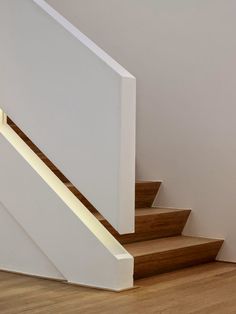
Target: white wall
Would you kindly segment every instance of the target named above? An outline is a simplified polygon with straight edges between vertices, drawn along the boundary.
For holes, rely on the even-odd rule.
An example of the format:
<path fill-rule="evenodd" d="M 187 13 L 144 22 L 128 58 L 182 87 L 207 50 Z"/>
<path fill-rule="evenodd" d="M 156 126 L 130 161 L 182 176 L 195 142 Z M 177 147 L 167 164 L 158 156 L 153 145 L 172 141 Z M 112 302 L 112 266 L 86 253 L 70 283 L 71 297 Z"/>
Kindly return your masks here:
<path fill-rule="evenodd" d="M 27 234 L 21 226 L 17 222 L 9 213 L 9 212 L 1 202 L 0 204 L 0 253 L 1 251 L 0 260 L 0 269 L 2 270 L 18 272 L 36 276 L 52 278 L 60 280 L 66 280 L 63 276 L 56 268 L 47 257 Z"/>
<path fill-rule="evenodd" d="M 45 154 L 114 227 L 120 234 L 134 232 L 135 156 L 135 78 L 126 70 L 54 10 L 44 0 L 0 0 L 0 40 L 1 44 L 0 59 L 0 106 L 20 128 Z"/>
<path fill-rule="evenodd" d="M 92 39 L 103 48 L 137 77 L 138 89 L 137 96 L 137 175 L 139 179 L 162 179 L 164 183 L 157 204 L 169 206 L 191 207 L 193 212 L 185 233 L 226 238 L 226 243 L 219 258 L 236 262 L 236 192 L 236 60 L 236 0 L 127 0 L 47 0 L 60 11 Z"/>

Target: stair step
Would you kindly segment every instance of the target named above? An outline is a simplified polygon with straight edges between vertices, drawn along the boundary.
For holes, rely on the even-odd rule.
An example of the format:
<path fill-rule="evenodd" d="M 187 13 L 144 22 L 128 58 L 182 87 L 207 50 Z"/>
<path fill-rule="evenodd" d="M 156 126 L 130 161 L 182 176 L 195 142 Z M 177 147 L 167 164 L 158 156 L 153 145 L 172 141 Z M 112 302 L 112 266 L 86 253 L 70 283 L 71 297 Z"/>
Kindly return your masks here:
<path fill-rule="evenodd" d="M 181 235 L 183 229 L 185 225 L 191 211 L 186 209 L 176 209 L 154 208 L 143 208 L 141 209 L 136 209 L 135 214 L 135 233 L 123 235 L 121 235 L 98 213 L 95 215 L 100 221 L 119 242 L 123 244 L 154 239 L 163 237 L 167 237 Z"/>
<path fill-rule="evenodd" d="M 159 181 L 153 182 L 155 181 L 138 181 L 136 182 L 135 195 L 135 206 L 136 208 L 140 208 L 151 207 L 155 199 L 161 184 L 161 182 Z"/>
<path fill-rule="evenodd" d="M 139 207 L 143 204 L 148 206 L 142 206 L 145 207 L 150 208 L 154 200 L 161 183 L 162 182 L 143 182 L 137 181 L 136 183 L 135 192 L 136 204 L 136 208 L 141 208 Z M 57 172 L 57 168 L 53 170 L 56 175 L 64 182 L 65 182 L 67 186 L 76 197 L 78 197 L 85 206 L 92 211 L 95 212 L 97 211 L 89 202 L 80 192 L 80 191 L 69 182 L 64 179 L 66 179 L 61 172 Z M 48 164 L 51 169 L 52 169 L 50 165 L 50 163 Z"/>
<path fill-rule="evenodd" d="M 223 243 L 223 240 L 208 239 L 199 237 L 178 236 L 176 237 L 172 237 L 139 242 L 132 243 L 123 245 L 134 258 L 134 278 L 136 279 L 146 277 L 171 271 L 186 267 L 192 266 L 203 263 L 214 261 Z"/>

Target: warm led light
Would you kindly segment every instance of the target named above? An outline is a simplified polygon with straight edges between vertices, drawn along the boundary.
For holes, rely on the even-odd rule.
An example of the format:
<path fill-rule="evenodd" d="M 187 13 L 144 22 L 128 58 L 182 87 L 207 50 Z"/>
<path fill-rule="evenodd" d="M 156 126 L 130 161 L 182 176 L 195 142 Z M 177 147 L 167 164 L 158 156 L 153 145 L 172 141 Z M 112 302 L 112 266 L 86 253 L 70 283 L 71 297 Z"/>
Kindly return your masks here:
<path fill-rule="evenodd" d="M 4 113 L 2 109 L 0 109 L 0 128 L 3 124 L 4 126 L 7 122 L 7 117 L 5 113 Z"/>

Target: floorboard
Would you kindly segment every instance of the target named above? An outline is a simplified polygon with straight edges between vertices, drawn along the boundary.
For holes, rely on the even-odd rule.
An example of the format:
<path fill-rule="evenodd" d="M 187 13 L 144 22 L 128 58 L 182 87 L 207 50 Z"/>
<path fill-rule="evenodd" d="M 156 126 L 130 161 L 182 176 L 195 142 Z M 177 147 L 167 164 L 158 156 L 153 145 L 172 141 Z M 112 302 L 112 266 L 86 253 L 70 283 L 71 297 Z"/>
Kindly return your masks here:
<path fill-rule="evenodd" d="M 0 314 L 39 314 L 43 313 L 50 314 L 91 314 L 95 313 L 110 314 L 134 314 L 138 313 L 159 314 L 207 314 L 211 313 L 218 314 L 225 314 L 236 313 L 236 264 L 224 263 L 216 262 L 157 276 L 135 281 L 139 288 L 119 293 L 110 292 L 69 285 L 60 282 L 40 279 L 4 272 L 0 272 Z"/>

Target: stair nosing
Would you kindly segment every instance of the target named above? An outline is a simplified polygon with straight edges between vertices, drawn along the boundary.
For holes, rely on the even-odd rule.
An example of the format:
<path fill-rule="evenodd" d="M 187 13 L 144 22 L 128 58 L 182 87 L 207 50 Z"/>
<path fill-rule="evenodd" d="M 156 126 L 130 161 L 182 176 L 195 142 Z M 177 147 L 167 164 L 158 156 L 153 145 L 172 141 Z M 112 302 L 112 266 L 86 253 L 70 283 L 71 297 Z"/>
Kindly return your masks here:
<path fill-rule="evenodd" d="M 223 243 L 223 239 L 214 239 L 202 237 L 187 236 L 179 235 L 181 236 L 168 237 L 142 241 L 125 244 L 124 245 L 125 249 L 132 255 L 135 257 L 144 256 L 155 254 L 158 254 L 163 252 L 167 252 L 184 248 L 198 246 L 211 243 Z M 185 240 L 186 239 L 198 240 L 202 240 L 202 242 L 190 243 L 185 243 L 182 245 L 174 245 L 169 247 L 167 246 L 162 248 L 158 250 L 158 241 L 159 243 L 170 240 L 170 242 L 177 238 Z M 132 247 L 137 247 L 143 245 L 147 246 L 151 243 L 155 243 L 155 241 L 157 246 L 154 250 L 154 248 L 150 249 L 145 252 L 145 250 L 142 252 L 138 253 L 134 253 L 132 252 Z M 129 252 L 130 247 L 131 249 Z"/>
<path fill-rule="evenodd" d="M 161 215 L 165 215 L 177 213 L 182 213 L 184 212 L 189 213 L 192 211 L 189 209 L 178 209 L 158 208 L 154 207 L 148 208 L 148 207 L 146 208 L 137 208 L 135 211 L 135 217 L 153 216 Z M 99 213 L 96 213 L 95 216 L 99 221 L 103 221 L 107 220 Z M 167 211 L 159 212 L 158 213 L 158 209 L 162 210 L 166 210 Z M 157 212 L 153 212 L 156 208 Z M 139 213 L 142 211 L 142 214 Z"/>

